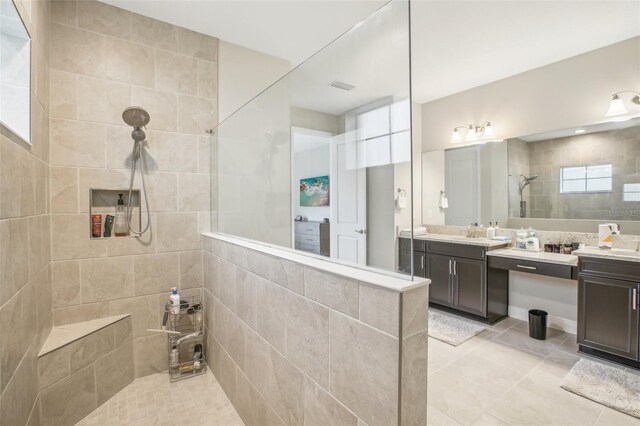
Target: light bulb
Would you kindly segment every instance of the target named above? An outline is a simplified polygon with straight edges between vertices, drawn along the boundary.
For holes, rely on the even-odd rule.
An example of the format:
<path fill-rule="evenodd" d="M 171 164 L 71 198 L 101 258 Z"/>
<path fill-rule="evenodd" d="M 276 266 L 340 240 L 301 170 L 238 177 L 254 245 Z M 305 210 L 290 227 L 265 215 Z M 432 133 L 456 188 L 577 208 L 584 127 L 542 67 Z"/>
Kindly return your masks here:
<path fill-rule="evenodd" d="M 622 100 L 616 93 L 612 97 L 608 110 L 605 115 L 605 116 L 609 117 L 613 116 L 624 115 L 628 113 L 628 111 L 625 107 Z"/>
<path fill-rule="evenodd" d="M 465 141 L 473 142 L 478 140 L 477 134 L 474 126 L 470 124 L 465 138 Z"/>
<path fill-rule="evenodd" d="M 482 136 L 483 139 L 491 139 L 495 138 L 494 130 L 493 129 L 490 122 L 487 122 L 485 126 L 484 125 L 484 130 Z"/>
<path fill-rule="evenodd" d="M 461 138 L 460 134 L 457 129 L 458 128 L 454 128 L 453 135 L 452 133 L 451 143 L 459 143 L 461 142 Z"/>

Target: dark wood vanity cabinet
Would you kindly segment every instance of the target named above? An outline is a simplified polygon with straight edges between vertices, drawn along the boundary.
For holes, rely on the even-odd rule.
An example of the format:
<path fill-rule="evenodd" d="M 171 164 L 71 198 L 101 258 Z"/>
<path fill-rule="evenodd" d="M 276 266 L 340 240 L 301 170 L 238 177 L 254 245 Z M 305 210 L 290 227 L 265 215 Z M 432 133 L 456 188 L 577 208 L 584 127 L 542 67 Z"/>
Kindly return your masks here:
<path fill-rule="evenodd" d="M 453 306 L 453 285 L 451 273 L 451 257 L 437 254 L 426 254 L 422 254 L 426 259 L 425 277 L 431 279 L 429 291 L 430 302 L 437 303 L 448 306 Z"/>
<path fill-rule="evenodd" d="M 639 337 L 640 327 L 639 303 L 640 293 L 640 265 L 629 265 L 629 262 L 620 262 L 590 258 L 581 259 L 579 267 L 578 292 L 578 330 L 577 339 L 581 351 L 597 355 L 608 354 L 613 356 L 611 359 L 627 363 L 636 367 L 640 366 L 640 341 Z"/>
<path fill-rule="evenodd" d="M 413 253 L 410 249 L 410 240 L 400 238 L 399 266 L 410 272 L 410 253 L 412 253 L 414 264 L 414 275 L 431 279 L 429 298 L 431 304 L 492 323 L 507 315 L 508 301 L 508 271 L 488 268 L 486 253 L 488 249 L 483 246 L 435 241 L 414 240 Z"/>

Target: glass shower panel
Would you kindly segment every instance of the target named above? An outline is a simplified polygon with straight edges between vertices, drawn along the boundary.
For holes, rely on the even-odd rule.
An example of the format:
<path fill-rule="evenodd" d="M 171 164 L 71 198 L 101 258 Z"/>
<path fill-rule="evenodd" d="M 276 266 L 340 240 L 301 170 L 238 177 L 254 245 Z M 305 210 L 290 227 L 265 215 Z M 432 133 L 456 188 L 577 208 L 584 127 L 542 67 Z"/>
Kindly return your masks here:
<path fill-rule="evenodd" d="M 412 228 L 411 207 L 411 121 L 409 37 L 409 3 L 405 0 L 393 0 L 307 60 L 218 125 L 213 136 L 217 151 L 212 168 L 212 188 L 217 188 L 217 194 L 212 194 L 212 228 L 222 233 L 324 256 L 336 261 L 394 271 L 398 270 L 398 229 Z M 398 203 L 396 196 L 402 193 L 407 198 Z"/>

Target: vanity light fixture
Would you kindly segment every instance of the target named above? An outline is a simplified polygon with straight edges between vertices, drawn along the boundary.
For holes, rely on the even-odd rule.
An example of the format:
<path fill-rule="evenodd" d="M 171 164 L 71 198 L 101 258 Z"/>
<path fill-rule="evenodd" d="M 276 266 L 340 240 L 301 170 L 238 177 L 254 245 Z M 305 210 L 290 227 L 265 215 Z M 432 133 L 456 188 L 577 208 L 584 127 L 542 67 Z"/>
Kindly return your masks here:
<path fill-rule="evenodd" d="M 629 113 L 622 100 L 619 95 L 625 93 L 630 93 L 634 95 L 631 101 L 637 104 L 640 104 L 640 92 L 632 91 L 624 90 L 626 91 L 620 91 L 613 94 L 607 111 L 605 116 L 610 117 L 624 115 Z"/>
<path fill-rule="evenodd" d="M 454 128 L 451 140 L 451 143 L 470 142 L 476 142 L 480 139 L 484 141 L 495 140 L 495 135 L 494 131 L 490 122 L 486 122 L 478 126 L 471 124 L 467 126 L 458 126 Z M 459 129 L 467 129 L 463 138 L 460 133 Z"/>

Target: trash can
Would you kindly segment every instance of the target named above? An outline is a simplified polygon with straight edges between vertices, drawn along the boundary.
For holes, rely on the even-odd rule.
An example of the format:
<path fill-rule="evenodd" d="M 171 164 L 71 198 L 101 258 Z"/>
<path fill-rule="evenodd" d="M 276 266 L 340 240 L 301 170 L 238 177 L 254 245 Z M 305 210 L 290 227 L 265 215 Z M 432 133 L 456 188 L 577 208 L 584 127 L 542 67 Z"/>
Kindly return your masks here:
<path fill-rule="evenodd" d="M 545 311 L 537 309 L 529 310 L 529 333 L 530 337 L 535 339 L 542 340 L 546 340 L 547 323 L 547 319 L 548 313 Z"/>

